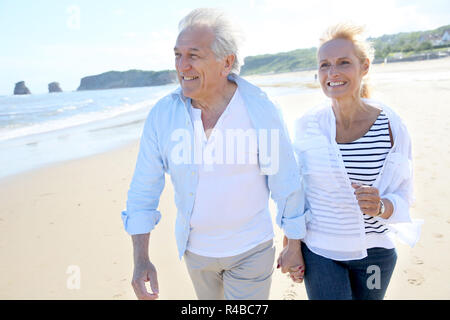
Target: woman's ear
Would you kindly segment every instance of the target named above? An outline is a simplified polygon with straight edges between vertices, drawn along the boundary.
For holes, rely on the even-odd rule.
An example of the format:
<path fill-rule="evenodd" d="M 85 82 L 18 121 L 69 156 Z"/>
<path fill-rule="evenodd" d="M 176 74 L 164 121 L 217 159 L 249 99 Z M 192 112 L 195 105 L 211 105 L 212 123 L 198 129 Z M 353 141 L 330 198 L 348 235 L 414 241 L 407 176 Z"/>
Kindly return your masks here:
<path fill-rule="evenodd" d="M 364 76 L 368 74 L 370 66 L 370 62 L 368 58 L 366 58 L 364 62 L 361 66 L 362 76 Z"/>

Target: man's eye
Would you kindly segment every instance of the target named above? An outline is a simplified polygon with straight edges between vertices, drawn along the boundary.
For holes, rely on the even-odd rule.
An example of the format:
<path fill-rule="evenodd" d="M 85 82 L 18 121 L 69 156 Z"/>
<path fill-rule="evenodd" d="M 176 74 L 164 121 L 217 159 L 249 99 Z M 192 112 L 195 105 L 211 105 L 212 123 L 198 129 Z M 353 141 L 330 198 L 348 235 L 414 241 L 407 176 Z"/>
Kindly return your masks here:
<path fill-rule="evenodd" d="M 351 62 L 347 61 L 345 61 L 345 60 L 340 63 L 342 64 L 348 64 Z"/>
<path fill-rule="evenodd" d="M 329 64 L 327 63 L 322 63 L 320 66 L 320 68 L 324 68 L 329 66 Z"/>

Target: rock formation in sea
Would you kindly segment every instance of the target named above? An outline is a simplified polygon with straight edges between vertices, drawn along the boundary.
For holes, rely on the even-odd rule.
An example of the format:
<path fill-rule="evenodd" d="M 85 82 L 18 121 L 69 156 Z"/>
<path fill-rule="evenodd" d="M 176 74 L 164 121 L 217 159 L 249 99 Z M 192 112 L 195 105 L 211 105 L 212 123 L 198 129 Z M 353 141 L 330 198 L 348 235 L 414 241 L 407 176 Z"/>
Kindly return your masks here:
<path fill-rule="evenodd" d="M 86 90 L 111 89 L 115 88 L 140 87 L 164 85 L 177 82 L 176 72 L 173 70 L 167 70 L 155 72 L 155 71 L 130 70 L 122 72 L 116 71 L 111 71 L 97 75 L 89 76 L 82 78 L 77 91 Z"/>
<path fill-rule="evenodd" d="M 31 94 L 30 90 L 25 86 L 25 82 L 24 81 L 20 81 L 15 84 L 14 93 L 14 95 L 18 95 Z"/>
<path fill-rule="evenodd" d="M 52 82 L 48 84 L 48 87 L 49 93 L 56 92 L 62 92 L 62 90 L 59 83 L 57 82 Z"/>

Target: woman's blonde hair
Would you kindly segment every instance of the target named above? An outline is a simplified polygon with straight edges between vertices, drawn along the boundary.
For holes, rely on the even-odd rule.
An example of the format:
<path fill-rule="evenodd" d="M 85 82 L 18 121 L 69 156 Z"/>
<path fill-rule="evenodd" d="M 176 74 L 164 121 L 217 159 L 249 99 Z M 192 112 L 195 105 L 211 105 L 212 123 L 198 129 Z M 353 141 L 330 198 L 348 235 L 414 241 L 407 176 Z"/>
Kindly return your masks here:
<path fill-rule="evenodd" d="M 369 64 L 373 61 L 374 55 L 374 49 L 372 43 L 371 43 L 363 38 L 365 31 L 364 26 L 357 25 L 350 23 L 340 23 L 335 25 L 331 26 L 324 32 L 320 38 L 320 45 L 317 52 L 319 52 L 320 48 L 326 43 L 332 40 L 339 39 L 344 39 L 348 40 L 352 42 L 354 46 L 356 55 L 359 59 L 362 65 L 368 58 Z M 363 82 L 360 91 L 360 96 L 363 98 L 370 98 L 370 88 L 367 82 L 367 78 L 362 80 Z"/>

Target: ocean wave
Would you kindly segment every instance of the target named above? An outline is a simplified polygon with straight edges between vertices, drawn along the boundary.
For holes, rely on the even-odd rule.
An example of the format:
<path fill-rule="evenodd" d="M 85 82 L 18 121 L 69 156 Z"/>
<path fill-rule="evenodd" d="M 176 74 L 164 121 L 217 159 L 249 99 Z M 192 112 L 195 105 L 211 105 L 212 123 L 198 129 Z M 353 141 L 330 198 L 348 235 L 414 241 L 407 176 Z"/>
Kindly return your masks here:
<path fill-rule="evenodd" d="M 58 108 L 56 111 L 59 113 L 61 113 L 67 110 L 76 110 L 77 108 L 77 106 L 76 106 L 70 105 L 72 106 L 61 107 L 63 108 Z"/>
<path fill-rule="evenodd" d="M 77 114 L 67 118 L 51 120 L 44 122 L 34 124 L 19 128 L 14 128 L 8 127 L 0 129 L 0 141 L 3 141 L 28 136 L 38 134 L 46 133 L 83 125 L 91 123 L 115 118 L 135 112 L 141 109 L 150 108 L 154 105 L 157 99 L 151 99 L 132 104 L 125 103 L 118 106 L 106 106 L 102 111 L 85 112 Z"/>

